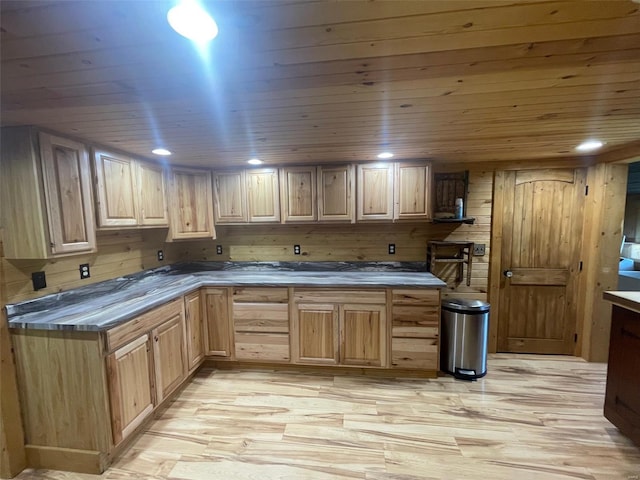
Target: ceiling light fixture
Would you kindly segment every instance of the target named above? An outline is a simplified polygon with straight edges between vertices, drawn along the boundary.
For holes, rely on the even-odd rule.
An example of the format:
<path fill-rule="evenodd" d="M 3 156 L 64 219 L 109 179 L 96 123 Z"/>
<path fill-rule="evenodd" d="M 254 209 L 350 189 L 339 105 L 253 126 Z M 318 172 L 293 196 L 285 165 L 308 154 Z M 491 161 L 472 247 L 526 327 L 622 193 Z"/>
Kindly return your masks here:
<path fill-rule="evenodd" d="M 263 163 L 263 161 L 257 158 L 253 158 L 249 160 L 248 159 L 248 163 L 252 165 L 259 165 Z"/>
<path fill-rule="evenodd" d="M 379 159 L 383 159 L 381 160 L 393 158 L 394 154 L 390 152 L 389 152 L 383 152 L 377 155 L 378 160 Z"/>
<path fill-rule="evenodd" d="M 183 36 L 198 43 L 205 43 L 216 37 L 218 33 L 218 27 L 214 19 L 200 5 L 196 0 L 183 0 L 177 5 L 169 10 L 167 17 L 168 22 L 173 29 L 178 33 Z"/>
<path fill-rule="evenodd" d="M 152 149 L 152 153 L 156 155 L 164 156 L 168 156 L 172 154 L 172 152 L 164 148 L 157 148 L 153 150 Z"/>
<path fill-rule="evenodd" d="M 575 149 L 580 152 L 587 152 L 595 150 L 601 148 L 604 144 L 604 142 L 597 140 L 594 139 L 590 139 L 585 141 L 578 145 Z"/>

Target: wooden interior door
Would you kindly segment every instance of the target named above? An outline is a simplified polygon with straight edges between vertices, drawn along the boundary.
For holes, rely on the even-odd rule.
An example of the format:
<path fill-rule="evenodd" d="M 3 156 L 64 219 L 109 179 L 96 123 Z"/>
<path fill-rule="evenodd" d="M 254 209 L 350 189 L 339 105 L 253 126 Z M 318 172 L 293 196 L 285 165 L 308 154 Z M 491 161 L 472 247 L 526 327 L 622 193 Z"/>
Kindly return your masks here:
<path fill-rule="evenodd" d="M 579 272 L 586 176 L 585 169 L 550 169 L 542 170 L 500 172 L 496 174 L 495 216 L 501 216 L 498 224 L 493 226 L 502 230 L 499 306 L 498 311 L 498 351 L 510 352 L 558 354 L 573 354 L 575 345 L 576 319 L 576 303 Z"/>

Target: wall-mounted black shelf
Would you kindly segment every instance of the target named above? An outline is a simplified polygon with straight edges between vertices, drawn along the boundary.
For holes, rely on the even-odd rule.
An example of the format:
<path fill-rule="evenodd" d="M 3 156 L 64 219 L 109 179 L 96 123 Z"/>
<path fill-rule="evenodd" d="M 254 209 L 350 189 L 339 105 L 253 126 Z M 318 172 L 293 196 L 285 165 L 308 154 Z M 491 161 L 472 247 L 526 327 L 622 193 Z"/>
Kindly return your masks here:
<path fill-rule="evenodd" d="M 473 224 L 475 221 L 475 217 L 464 217 L 460 218 L 435 218 L 433 219 L 433 223 L 458 223 Z"/>

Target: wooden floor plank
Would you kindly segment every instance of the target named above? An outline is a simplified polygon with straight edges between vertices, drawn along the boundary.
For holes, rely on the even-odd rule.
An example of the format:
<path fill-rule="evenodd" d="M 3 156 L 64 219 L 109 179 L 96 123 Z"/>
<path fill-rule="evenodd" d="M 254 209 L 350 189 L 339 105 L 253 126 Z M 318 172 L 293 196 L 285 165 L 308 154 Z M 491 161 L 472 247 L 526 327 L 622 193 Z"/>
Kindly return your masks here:
<path fill-rule="evenodd" d="M 606 371 L 606 364 L 588 363 L 576 357 L 497 354 L 489 356 L 487 377 L 474 382 L 459 381 L 447 376 L 436 379 L 386 378 L 274 370 L 201 370 L 170 406 L 101 477 L 50 471 L 24 471 L 17 479 L 182 479 L 186 480 L 247 479 L 381 480 L 488 479 L 576 480 L 635 479 L 640 475 L 640 450 L 602 416 Z"/>

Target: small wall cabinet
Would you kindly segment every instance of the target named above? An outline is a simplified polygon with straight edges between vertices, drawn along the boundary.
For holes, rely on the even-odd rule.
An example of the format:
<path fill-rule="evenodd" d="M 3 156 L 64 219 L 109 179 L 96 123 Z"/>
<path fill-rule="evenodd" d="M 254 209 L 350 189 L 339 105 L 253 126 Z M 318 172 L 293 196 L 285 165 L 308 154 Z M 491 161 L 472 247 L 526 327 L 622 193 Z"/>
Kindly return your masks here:
<path fill-rule="evenodd" d="M 278 169 L 274 168 L 263 168 L 214 173 L 215 195 L 215 221 L 219 224 L 268 223 L 280 222 L 280 207 Z"/>
<path fill-rule="evenodd" d="M 11 259 L 44 259 L 56 256 L 91 252 L 96 250 L 95 226 L 89 157 L 87 147 L 81 143 L 26 127 L 6 127 L 1 130 L 0 194 L 1 222 L 5 228 L 4 249 L 5 257 Z"/>
<path fill-rule="evenodd" d="M 317 166 L 317 172 L 318 178 L 317 182 L 318 200 L 318 220 L 321 222 L 355 222 L 356 201 L 355 194 L 355 186 L 354 165 L 339 165 L 337 166 Z"/>
<path fill-rule="evenodd" d="M 283 223 L 307 222 L 314 222 L 318 220 L 317 209 L 317 194 L 316 190 L 317 174 L 315 166 L 298 166 L 296 167 L 284 167 L 280 169 L 280 193 L 281 197 L 280 202 L 282 210 L 281 214 Z"/>
<path fill-rule="evenodd" d="M 172 167 L 169 173 L 169 197 L 170 225 L 167 241 L 207 238 L 216 238 L 213 217 L 213 200 L 211 171 L 204 169 L 197 169 Z"/>
<path fill-rule="evenodd" d="M 394 214 L 394 199 L 393 195 L 394 189 L 394 167 L 392 163 L 373 163 L 371 164 L 363 164 L 357 166 L 357 221 L 393 220 Z"/>
<path fill-rule="evenodd" d="M 165 177 L 162 167 L 151 163 L 135 160 L 125 156 L 96 149 L 93 155 L 98 227 L 102 228 L 115 227 L 120 228 L 150 226 L 168 226 L 168 213 L 166 200 Z"/>

